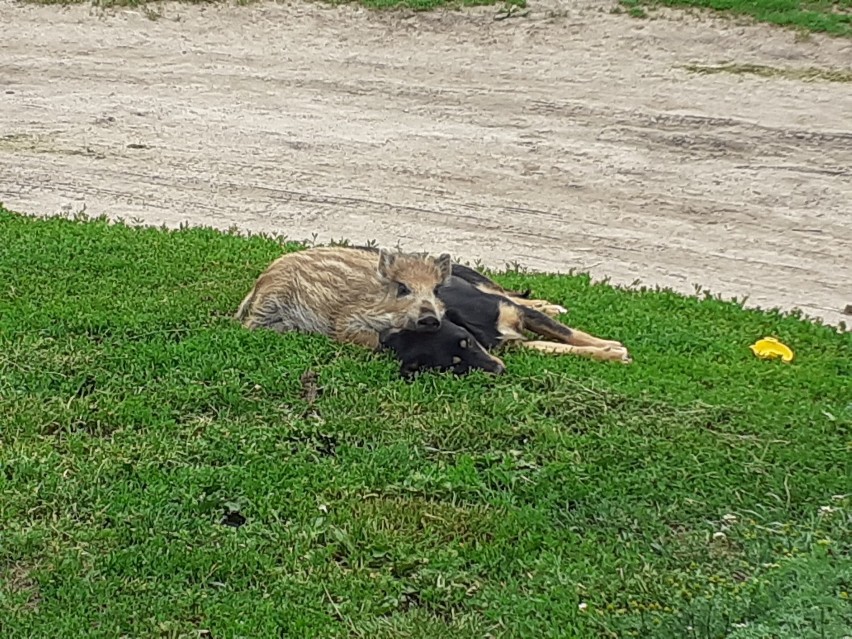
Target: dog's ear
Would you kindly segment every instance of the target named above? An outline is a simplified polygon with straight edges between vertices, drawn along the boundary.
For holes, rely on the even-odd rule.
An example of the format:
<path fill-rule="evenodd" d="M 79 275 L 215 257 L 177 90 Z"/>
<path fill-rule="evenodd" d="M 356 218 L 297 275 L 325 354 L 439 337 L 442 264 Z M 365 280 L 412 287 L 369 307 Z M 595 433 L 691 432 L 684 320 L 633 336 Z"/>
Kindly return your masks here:
<path fill-rule="evenodd" d="M 436 264 L 439 270 L 440 275 L 442 279 L 442 283 L 446 283 L 452 273 L 452 263 L 450 254 L 444 253 L 439 256 L 436 260 Z"/>
<path fill-rule="evenodd" d="M 396 261 L 396 255 L 384 249 L 380 249 L 378 263 L 378 273 L 383 279 L 390 280 L 392 271 Z"/>

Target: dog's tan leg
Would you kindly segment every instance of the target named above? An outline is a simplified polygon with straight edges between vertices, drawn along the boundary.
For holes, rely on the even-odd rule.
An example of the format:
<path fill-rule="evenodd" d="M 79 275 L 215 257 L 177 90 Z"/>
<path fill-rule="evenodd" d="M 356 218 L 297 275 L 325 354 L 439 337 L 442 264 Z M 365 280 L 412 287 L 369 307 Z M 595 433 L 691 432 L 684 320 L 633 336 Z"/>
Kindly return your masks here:
<path fill-rule="evenodd" d="M 607 340 L 599 338 L 579 330 L 571 328 L 572 336 L 568 338 L 567 343 L 577 346 L 585 347 L 608 348 L 624 348 L 620 342 L 613 340 Z"/>
<path fill-rule="evenodd" d="M 624 348 L 619 341 L 601 339 L 579 330 L 567 326 L 534 309 L 524 309 L 523 316 L 524 329 L 545 338 L 574 346 L 602 348 Z"/>
<path fill-rule="evenodd" d="M 623 347 L 608 347 L 576 346 L 562 343 L 542 341 L 525 341 L 520 343 L 523 347 L 549 354 L 564 355 L 574 355 L 591 358 L 602 361 L 616 361 L 627 364 L 631 363 L 632 360 L 627 350 Z"/>

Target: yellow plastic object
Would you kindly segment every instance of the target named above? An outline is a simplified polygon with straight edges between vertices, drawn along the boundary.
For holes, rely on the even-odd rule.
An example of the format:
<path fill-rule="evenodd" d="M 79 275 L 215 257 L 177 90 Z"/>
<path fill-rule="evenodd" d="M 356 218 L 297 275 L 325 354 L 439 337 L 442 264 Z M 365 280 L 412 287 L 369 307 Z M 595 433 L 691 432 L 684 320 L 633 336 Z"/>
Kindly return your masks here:
<path fill-rule="evenodd" d="M 750 347 L 754 354 L 762 359 L 780 357 L 785 362 L 789 362 L 793 360 L 794 354 L 790 348 L 773 337 L 766 337 L 758 341 Z"/>

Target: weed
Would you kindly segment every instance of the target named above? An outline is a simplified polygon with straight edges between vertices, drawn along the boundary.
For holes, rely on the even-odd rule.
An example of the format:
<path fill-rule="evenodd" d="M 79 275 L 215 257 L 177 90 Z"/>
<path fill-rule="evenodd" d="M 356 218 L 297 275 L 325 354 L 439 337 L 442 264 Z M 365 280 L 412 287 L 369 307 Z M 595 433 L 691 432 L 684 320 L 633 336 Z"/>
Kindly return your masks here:
<path fill-rule="evenodd" d="M 648 16 L 647 12 L 641 5 L 641 0 L 620 0 L 620 4 L 627 8 L 627 12 L 631 17 L 638 18 L 647 18 Z"/>

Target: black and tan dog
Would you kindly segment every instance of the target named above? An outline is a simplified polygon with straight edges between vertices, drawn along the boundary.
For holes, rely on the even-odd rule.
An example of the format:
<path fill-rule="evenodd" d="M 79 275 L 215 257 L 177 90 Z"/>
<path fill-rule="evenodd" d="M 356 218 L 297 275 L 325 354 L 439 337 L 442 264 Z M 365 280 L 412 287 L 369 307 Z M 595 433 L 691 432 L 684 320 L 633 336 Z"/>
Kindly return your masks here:
<path fill-rule="evenodd" d="M 529 292 L 521 293 L 506 290 L 473 269 L 453 264 L 451 277 L 437 291 L 438 297 L 446 307 L 446 318 L 465 328 L 488 350 L 513 342 L 519 343 L 523 347 L 555 354 L 566 354 L 584 356 L 599 360 L 629 363 L 631 359 L 627 349 L 618 341 L 602 339 L 559 323 L 553 316 L 567 311 L 563 308 L 544 300 L 529 299 Z M 552 341 L 528 341 L 525 335 L 526 331 Z"/>
<path fill-rule="evenodd" d="M 483 352 L 513 344 L 551 354 L 583 356 L 605 361 L 632 362 L 628 351 L 620 342 L 602 339 L 567 326 L 555 320 L 554 316 L 566 312 L 564 308 L 546 300 L 530 299 L 529 292 L 510 291 L 471 268 L 453 263 L 450 278 L 436 289 L 437 296 L 446 308 L 441 335 L 419 334 L 409 330 L 387 332 L 381 339 L 383 347 L 392 349 L 400 360 L 403 373 L 409 377 L 414 371 L 427 369 L 452 370 L 460 374 L 476 369 L 502 373 L 505 366 L 483 358 Z M 470 344 L 469 335 L 479 348 L 459 348 L 458 344 Z M 527 340 L 526 332 L 547 338 L 543 340 Z"/>

